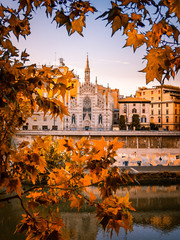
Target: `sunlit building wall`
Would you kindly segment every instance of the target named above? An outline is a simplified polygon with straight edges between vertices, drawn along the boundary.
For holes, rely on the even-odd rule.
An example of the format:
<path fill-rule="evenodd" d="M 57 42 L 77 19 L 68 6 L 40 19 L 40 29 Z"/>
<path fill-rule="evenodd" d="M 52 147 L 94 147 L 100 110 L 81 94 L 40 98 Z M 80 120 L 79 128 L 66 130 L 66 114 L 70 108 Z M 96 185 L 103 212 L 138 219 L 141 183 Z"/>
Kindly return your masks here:
<path fill-rule="evenodd" d="M 136 92 L 136 96 L 145 98 L 151 101 L 150 118 L 150 122 L 155 124 L 156 125 L 160 128 L 167 130 L 171 130 L 180 131 L 180 88 L 178 87 L 171 86 L 167 85 L 161 85 L 163 86 L 158 86 L 151 88 L 139 88 Z"/>
<path fill-rule="evenodd" d="M 141 128 L 146 128 L 146 129 L 150 127 L 150 123 L 149 119 L 150 115 L 150 101 L 146 99 L 142 98 L 134 97 L 126 97 L 128 98 L 123 98 L 119 100 L 119 115 L 123 115 L 125 118 L 126 129 L 131 129 L 131 125 L 133 116 L 135 114 L 139 115 L 140 125 Z"/>

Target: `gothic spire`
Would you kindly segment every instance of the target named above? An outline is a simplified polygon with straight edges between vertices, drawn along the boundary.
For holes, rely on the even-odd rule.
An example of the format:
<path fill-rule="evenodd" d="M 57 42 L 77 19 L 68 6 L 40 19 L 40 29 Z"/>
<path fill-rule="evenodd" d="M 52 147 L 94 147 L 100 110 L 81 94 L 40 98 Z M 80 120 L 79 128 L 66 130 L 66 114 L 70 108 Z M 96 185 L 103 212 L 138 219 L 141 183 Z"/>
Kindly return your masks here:
<path fill-rule="evenodd" d="M 90 71 L 89 64 L 88 53 L 87 56 L 86 64 L 85 73 L 85 83 L 91 82 L 90 81 Z"/>
<path fill-rule="evenodd" d="M 86 70 L 89 70 L 89 64 L 88 53 L 87 55 L 86 68 Z"/>

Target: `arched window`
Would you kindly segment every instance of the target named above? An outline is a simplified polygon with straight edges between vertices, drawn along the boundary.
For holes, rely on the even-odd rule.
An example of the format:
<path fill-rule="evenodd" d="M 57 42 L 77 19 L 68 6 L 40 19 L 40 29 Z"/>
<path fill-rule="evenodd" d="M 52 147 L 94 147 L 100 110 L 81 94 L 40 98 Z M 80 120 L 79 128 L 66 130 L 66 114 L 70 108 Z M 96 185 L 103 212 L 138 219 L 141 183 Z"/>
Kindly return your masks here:
<path fill-rule="evenodd" d="M 102 114 L 99 115 L 99 119 L 98 123 L 101 124 L 102 124 Z"/>
<path fill-rule="evenodd" d="M 132 111 L 132 113 L 137 113 L 137 112 L 136 108 L 133 108 Z"/>
<path fill-rule="evenodd" d="M 146 123 L 146 117 L 144 115 L 141 119 L 142 124 L 143 123 Z"/>
<path fill-rule="evenodd" d="M 72 116 L 72 124 L 75 124 L 76 122 L 76 118 L 74 113 Z"/>
<path fill-rule="evenodd" d="M 87 113 L 87 116 L 88 114 L 90 121 L 91 119 L 91 101 L 89 97 L 85 97 L 83 103 L 83 121 Z"/>

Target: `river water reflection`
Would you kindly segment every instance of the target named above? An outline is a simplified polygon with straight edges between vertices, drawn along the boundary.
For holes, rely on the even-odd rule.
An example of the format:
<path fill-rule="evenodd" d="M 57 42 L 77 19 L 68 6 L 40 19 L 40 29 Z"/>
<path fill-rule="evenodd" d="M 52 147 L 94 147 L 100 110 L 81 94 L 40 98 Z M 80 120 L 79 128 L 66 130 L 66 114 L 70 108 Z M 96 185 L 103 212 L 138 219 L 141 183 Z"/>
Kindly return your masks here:
<path fill-rule="evenodd" d="M 122 239 L 125 240 L 164 240 L 180 240 L 180 186 L 175 186 L 149 186 L 121 188 L 118 192 L 118 195 L 124 195 L 129 191 L 131 201 L 133 206 L 137 210 L 133 214 L 133 231 L 126 233 L 122 228 L 120 231 L 118 236 L 114 232 L 112 240 Z M 82 210 L 79 213 L 72 211 L 67 207 L 62 208 L 63 212 L 61 214 L 67 227 L 64 231 L 64 238 L 68 240 L 110 240 L 110 234 L 105 233 L 99 225 L 93 212 L 94 209 L 84 206 Z M 13 234 L 16 225 L 21 218 L 22 211 L 21 210 L 18 201 L 14 200 L 5 204 L 3 208 L 0 208 L 0 240 L 24 240 L 26 236 L 22 235 Z M 93 188 L 94 194 L 98 194 L 97 189 Z"/>

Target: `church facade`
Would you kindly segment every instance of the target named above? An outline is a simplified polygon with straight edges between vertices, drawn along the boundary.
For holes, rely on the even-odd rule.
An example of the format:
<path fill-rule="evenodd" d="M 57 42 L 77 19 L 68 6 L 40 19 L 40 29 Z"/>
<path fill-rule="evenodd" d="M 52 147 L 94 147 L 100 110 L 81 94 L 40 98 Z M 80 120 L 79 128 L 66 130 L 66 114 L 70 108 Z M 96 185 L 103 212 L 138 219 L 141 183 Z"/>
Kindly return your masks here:
<path fill-rule="evenodd" d="M 31 130 L 35 131 L 44 130 L 67 130 L 92 130 L 96 131 L 105 130 L 112 130 L 113 115 L 113 111 L 115 106 L 118 102 L 119 90 L 115 89 L 106 88 L 101 85 L 97 85 L 97 78 L 95 84 L 91 83 L 90 78 L 90 70 L 88 56 L 87 56 L 84 81 L 83 83 L 80 83 L 78 75 L 72 81 L 71 89 L 66 91 L 64 103 L 67 107 L 69 112 L 69 116 L 65 115 L 62 120 L 58 117 L 53 119 L 48 113 L 44 116 L 44 112 L 37 112 L 35 111 L 31 117 L 27 119 L 26 123 L 22 127 L 20 130 Z"/>
<path fill-rule="evenodd" d="M 64 116 L 64 130 L 110 130 L 112 129 L 112 124 L 114 104 L 114 99 L 111 93 L 111 89 L 102 86 L 97 84 L 97 78 L 95 84 L 91 83 L 90 78 L 90 70 L 88 56 L 87 57 L 85 72 L 84 83 L 80 84 L 78 81 L 77 88 L 77 93 L 75 97 L 74 97 L 69 93 L 66 94 L 66 99 L 65 101 L 69 112 L 69 116 Z"/>

